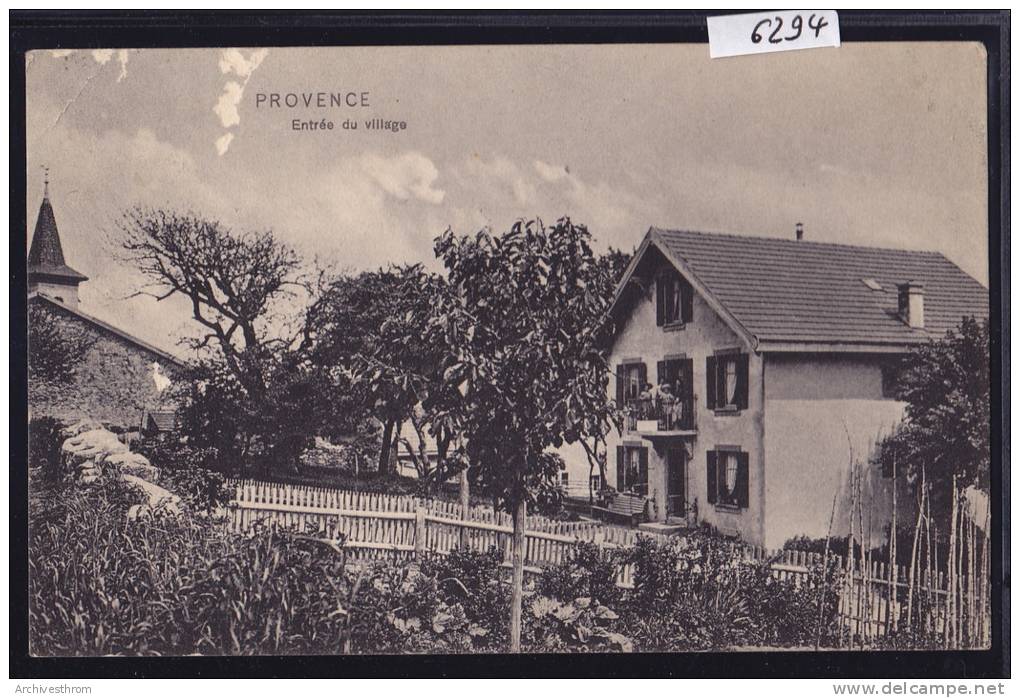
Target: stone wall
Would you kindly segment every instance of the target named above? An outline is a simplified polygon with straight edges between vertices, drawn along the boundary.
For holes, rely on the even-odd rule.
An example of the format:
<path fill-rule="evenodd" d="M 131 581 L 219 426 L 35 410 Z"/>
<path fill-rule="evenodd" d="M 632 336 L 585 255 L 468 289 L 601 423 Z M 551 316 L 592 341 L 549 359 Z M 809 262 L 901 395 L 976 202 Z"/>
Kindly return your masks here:
<path fill-rule="evenodd" d="M 158 363 L 163 374 L 171 378 L 179 369 L 164 357 L 61 308 L 43 301 L 33 301 L 40 303 L 46 312 L 57 314 L 63 322 L 79 324 L 97 338 L 71 384 L 44 384 L 30 380 L 28 390 L 29 409 L 31 417 L 52 416 L 67 424 L 88 418 L 96 420 L 110 427 L 132 430 L 138 429 L 143 411 L 160 407 L 166 409 L 166 391 L 157 390 L 153 364 Z"/>
<path fill-rule="evenodd" d="M 165 514 L 176 515 L 180 513 L 180 498 L 156 484 L 159 478 L 159 470 L 151 464 L 145 456 L 133 452 L 112 432 L 105 429 L 97 422 L 90 420 L 82 420 L 63 430 L 64 441 L 61 447 L 61 456 L 64 467 L 78 485 L 87 487 L 99 482 L 104 470 L 128 483 L 138 495 L 137 503 L 128 510 L 128 519 L 148 515 Z"/>

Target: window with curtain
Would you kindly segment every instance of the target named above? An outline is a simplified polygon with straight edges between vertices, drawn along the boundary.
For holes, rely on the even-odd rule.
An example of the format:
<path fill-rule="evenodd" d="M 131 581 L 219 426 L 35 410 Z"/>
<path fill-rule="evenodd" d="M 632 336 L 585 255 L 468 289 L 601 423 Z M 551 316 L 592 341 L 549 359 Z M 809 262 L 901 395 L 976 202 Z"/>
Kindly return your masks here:
<path fill-rule="evenodd" d="M 692 321 L 693 315 L 693 290 L 691 286 L 685 279 L 675 272 L 666 272 L 659 276 L 656 282 L 656 302 L 657 326 L 681 326 Z"/>
<path fill-rule="evenodd" d="M 728 508 L 747 508 L 749 500 L 749 461 L 747 453 L 734 447 L 722 447 L 708 452 L 708 497 L 709 503 Z"/>
<path fill-rule="evenodd" d="M 726 351 L 707 357 L 706 361 L 707 391 L 706 401 L 708 409 L 723 410 L 742 410 L 748 408 L 749 374 L 749 354 Z"/>
<path fill-rule="evenodd" d="M 736 357 L 730 357 L 724 361 L 724 404 L 727 406 L 736 406 L 737 388 L 737 364 Z"/>

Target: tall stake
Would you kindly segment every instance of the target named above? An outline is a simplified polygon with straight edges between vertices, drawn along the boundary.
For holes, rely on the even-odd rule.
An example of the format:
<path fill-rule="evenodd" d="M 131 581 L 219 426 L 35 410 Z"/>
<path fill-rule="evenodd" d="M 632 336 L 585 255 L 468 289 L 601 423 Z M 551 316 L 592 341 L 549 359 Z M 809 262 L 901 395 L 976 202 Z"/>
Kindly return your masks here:
<path fill-rule="evenodd" d="M 467 521 L 470 516 L 470 494 L 467 468 L 460 470 L 459 479 L 459 499 L 461 510 L 461 519 Z M 466 550 L 469 548 L 470 540 L 469 531 L 471 530 L 466 526 L 462 526 L 460 533 L 460 547 Z"/>
<path fill-rule="evenodd" d="M 867 553 L 866 557 L 867 571 L 865 593 L 866 619 L 865 632 L 869 639 L 872 631 L 871 624 L 872 610 L 873 604 L 872 577 L 874 560 L 872 546 L 873 544 L 872 539 L 874 512 L 874 496 L 872 495 L 869 500 L 869 508 L 867 542 Z"/>
<path fill-rule="evenodd" d="M 858 633 L 861 649 L 864 649 L 865 619 L 864 602 L 865 604 L 864 594 L 868 583 L 865 553 L 865 534 L 863 522 L 863 490 L 862 486 L 863 474 L 863 466 L 859 466 L 857 480 L 857 501 L 858 533 L 860 537 L 860 555 L 861 581 L 857 591 Z"/>
<path fill-rule="evenodd" d="M 987 647 L 990 641 L 988 634 L 990 630 L 991 609 L 990 604 L 990 581 L 991 577 L 989 565 L 990 559 L 989 553 L 990 537 L 990 502 L 986 510 L 986 515 L 984 525 L 984 534 L 981 557 L 981 573 L 982 577 L 981 592 L 981 602 L 979 611 L 981 616 L 980 639 L 981 647 Z"/>
<path fill-rule="evenodd" d="M 975 589 L 974 581 L 975 577 L 974 550 L 975 529 L 974 525 L 974 521 L 968 510 L 967 520 L 968 524 L 967 551 L 967 639 L 968 646 L 973 646 L 975 633 L 974 619 L 975 615 L 974 611 Z"/>
<path fill-rule="evenodd" d="M 837 498 L 840 488 L 837 479 L 837 485 L 833 497 L 829 523 L 824 548 L 822 578 L 821 586 L 818 603 L 818 618 L 816 626 L 815 650 L 819 650 L 824 615 L 825 597 L 826 599 L 828 576 L 828 565 L 830 541 L 835 514 Z"/>
<path fill-rule="evenodd" d="M 892 462 L 892 509 L 888 549 L 889 569 L 888 611 L 886 621 L 886 634 L 890 632 L 890 621 L 892 632 L 898 631 L 899 610 L 897 603 L 898 591 L 897 587 L 898 577 L 898 567 L 896 551 L 897 529 L 897 471 L 895 455 Z"/>
<path fill-rule="evenodd" d="M 926 478 L 924 466 L 922 464 L 922 475 L 920 495 L 918 503 L 918 514 L 915 527 L 912 546 L 908 580 L 907 627 L 908 632 L 912 626 L 913 602 L 915 587 L 915 579 L 917 548 L 919 537 L 920 526 L 924 509 L 924 500 L 926 492 Z"/>
<path fill-rule="evenodd" d="M 955 599 L 956 587 L 955 570 L 957 518 L 956 475 L 954 474 L 952 481 L 952 493 L 951 524 L 947 560 L 947 608 L 944 637 L 944 643 L 948 648 L 955 638 L 953 626 L 955 621 Z"/>
<path fill-rule="evenodd" d="M 844 614 L 847 620 L 848 640 L 849 648 L 853 648 L 854 635 L 853 630 L 853 601 L 855 593 L 855 561 L 854 516 L 856 505 L 856 464 L 852 464 L 850 474 L 850 501 L 846 569 L 847 567 L 847 580 L 849 585 L 844 604 Z"/>
<path fill-rule="evenodd" d="M 934 622 L 932 619 L 932 604 L 933 596 L 932 592 L 933 576 L 931 538 L 931 518 L 930 503 L 931 499 L 930 494 L 931 487 L 929 483 L 925 501 L 926 502 L 925 513 L 925 543 L 926 559 L 925 563 L 924 584 L 926 604 L 925 621 L 925 628 L 926 632 L 932 632 L 934 629 Z"/>

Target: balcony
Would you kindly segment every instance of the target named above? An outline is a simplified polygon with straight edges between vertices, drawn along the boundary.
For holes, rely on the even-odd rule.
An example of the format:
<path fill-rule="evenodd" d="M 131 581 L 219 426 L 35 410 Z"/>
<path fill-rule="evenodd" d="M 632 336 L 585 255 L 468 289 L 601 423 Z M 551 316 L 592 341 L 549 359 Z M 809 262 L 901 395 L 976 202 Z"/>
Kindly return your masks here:
<path fill-rule="evenodd" d="M 646 437 L 689 436 L 696 434 L 697 395 L 685 400 L 671 396 L 661 396 L 654 398 L 635 398 L 627 401 L 624 410 L 625 418 L 624 423 L 625 431 Z"/>

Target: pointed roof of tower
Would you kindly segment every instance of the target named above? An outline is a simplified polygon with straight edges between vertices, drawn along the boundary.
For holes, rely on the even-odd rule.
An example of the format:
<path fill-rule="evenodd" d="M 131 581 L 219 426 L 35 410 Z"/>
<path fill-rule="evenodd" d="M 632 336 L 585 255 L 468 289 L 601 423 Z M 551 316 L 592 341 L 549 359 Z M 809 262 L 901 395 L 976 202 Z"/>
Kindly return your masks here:
<path fill-rule="evenodd" d="M 49 198 L 47 181 L 43 199 L 39 211 L 28 257 L 28 273 L 33 274 L 43 274 L 48 276 L 63 277 L 73 283 L 84 281 L 87 277 L 66 264 L 55 218 Z"/>

